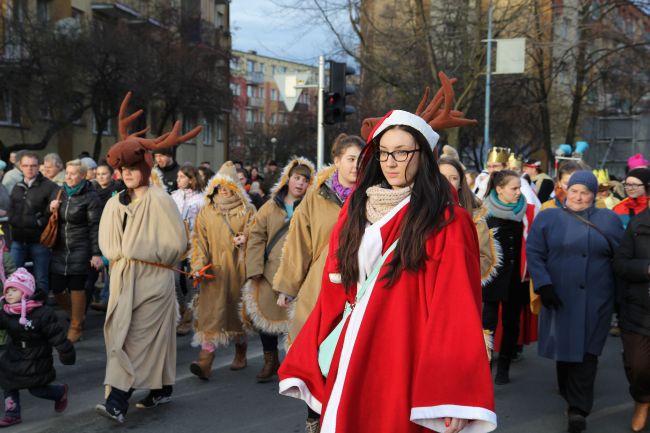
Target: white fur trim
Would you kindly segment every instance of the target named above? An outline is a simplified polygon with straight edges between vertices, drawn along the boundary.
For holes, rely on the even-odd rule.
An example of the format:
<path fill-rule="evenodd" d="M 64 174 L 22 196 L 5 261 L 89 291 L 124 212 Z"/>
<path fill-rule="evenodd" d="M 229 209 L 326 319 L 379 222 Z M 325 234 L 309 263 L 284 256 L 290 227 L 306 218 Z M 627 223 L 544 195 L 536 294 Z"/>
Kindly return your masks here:
<path fill-rule="evenodd" d="M 409 112 L 401 110 L 393 110 L 388 116 L 383 119 L 373 132 L 371 139 L 373 139 L 380 134 L 390 126 L 403 125 L 411 126 L 422 134 L 428 142 L 432 150 L 435 148 L 439 138 L 439 136 L 426 121 L 419 116 Z"/>
<path fill-rule="evenodd" d="M 257 300 L 257 295 L 255 287 L 253 287 L 251 279 L 248 279 L 242 288 L 242 300 L 240 304 L 240 317 L 244 324 L 243 315 L 243 309 L 245 308 L 248 317 L 252 322 L 256 329 L 272 335 L 280 335 L 286 333 L 288 330 L 288 320 L 276 321 L 272 321 L 264 316 L 259 307 Z"/>
<path fill-rule="evenodd" d="M 498 231 L 498 227 L 494 227 L 496 228 L 489 229 L 490 233 L 490 237 L 492 252 L 495 257 L 495 261 L 489 273 L 486 277 L 481 280 L 481 286 L 484 287 L 495 279 L 498 274 L 501 267 L 503 263 L 503 253 L 502 248 L 500 242 L 496 239 L 496 235 Z"/>
<path fill-rule="evenodd" d="M 309 185 L 313 184 L 316 171 L 314 164 L 306 158 L 297 156 L 294 156 L 289 159 L 289 163 L 285 166 L 279 179 L 276 183 L 271 189 L 270 193 L 273 198 L 277 193 L 284 185 L 288 183 L 289 178 L 289 174 L 292 168 L 297 165 L 303 165 L 307 166 L 310 170 L 311 174 L 309 181 Z"/>
<path fill-rule="evenodd" d="M 479 407 L 452 405 L 441 405 L 429 407 L 416 407 L 411 409 L 411 413 L 410 420 L 419 425 L 437 432 L 442 432 L 446 430 L 444 419 L 446 417 L 471 420 L 463 430 L 463 433 L 481 433 L 493 431 L 497 428 L 497 418 L 494 412 L 484 408 Z"/>
<path fill-rule="evenodd" d="M 341 284 L 342 282 L 342 278 L 340 273 L 329 273 L 329 281 L 335 284 Z"/>
<path fill-rule="evenodd" d="M 313 395 L 310 391 L 305 382 L 297 378 L 287 378 L 279 382 L 279 393 L 282 395 L 300 399 L 306 402 L 311 409 L 320 414 L 322 411 L 322 403 L 317 399 Z"/>
<path fill-rule="evenodd" d="M 168 192 L 168 189 L 165 183 L 164 184 L 164 179 L 162 171 L 156 166 L 155 166 L 151 168 L 150 181 L 150 185 L 158 187 L 162 189 L 166 192 Z"/>
<path fill-rule="evenodd" d="M 232 190 L 236 186 L 237 190 L 233 190 L 240 198 L 245 208 L 251 206 L 252 206 L 252 201 L 238 179 L 234 180 L 229 176 L 218 173 L 217 172 L 209 181 L 206 188 L 204 197 L 206 205 L 212 204 L 211 198 L 213 195 L 217 186 L 223 185 L 228 187 Z"/>

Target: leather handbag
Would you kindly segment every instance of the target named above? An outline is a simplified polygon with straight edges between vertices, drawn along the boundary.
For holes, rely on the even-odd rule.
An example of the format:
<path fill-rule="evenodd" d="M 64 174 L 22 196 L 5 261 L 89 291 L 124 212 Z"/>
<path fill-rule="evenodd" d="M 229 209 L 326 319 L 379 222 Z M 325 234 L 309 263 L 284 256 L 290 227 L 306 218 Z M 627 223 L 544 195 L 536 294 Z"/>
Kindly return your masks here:
<path fill-rule="evenodd" d="M 58 225 L 58 209 L 51 214 L 47 224 L 40 237 L 40 243 L 48 248 L 53 248 L 56 242 L 57 237 Z M 56 200 L 59 201 L 62 193 L 62 189 L 57 192 Z"/>

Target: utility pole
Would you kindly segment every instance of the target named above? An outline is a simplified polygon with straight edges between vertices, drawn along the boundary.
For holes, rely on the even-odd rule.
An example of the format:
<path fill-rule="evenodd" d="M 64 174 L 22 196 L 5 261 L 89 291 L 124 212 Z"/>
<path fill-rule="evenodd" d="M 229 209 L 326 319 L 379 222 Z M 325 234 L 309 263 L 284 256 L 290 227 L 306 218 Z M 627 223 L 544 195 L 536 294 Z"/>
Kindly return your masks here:
<path fill-rule="evenodd" d="M 317 137 L 317 167 L 320 171 L 324 166 L 324 156 L 325 152 L 324 145 L 325 140 L 324 135 L 324 102 L 325 80 L 325 58 L 321 55 L 319 59 L 318 94 Z"/>
<path fill-rule="evenodd" d="M 489 0 L 488 13 L 488 24 L 487 47 L 486 77 L 485 92 L 485 112 L 484 135 L 484 140 L 483 144 L 485 152 L 490 143 L 489 137 L 490 131 L 490 100 L 491 80 L 492 46 L 492 27 L 493 23 L 492 10 L 493 12 L 492 4 L 492 0 Z"/>

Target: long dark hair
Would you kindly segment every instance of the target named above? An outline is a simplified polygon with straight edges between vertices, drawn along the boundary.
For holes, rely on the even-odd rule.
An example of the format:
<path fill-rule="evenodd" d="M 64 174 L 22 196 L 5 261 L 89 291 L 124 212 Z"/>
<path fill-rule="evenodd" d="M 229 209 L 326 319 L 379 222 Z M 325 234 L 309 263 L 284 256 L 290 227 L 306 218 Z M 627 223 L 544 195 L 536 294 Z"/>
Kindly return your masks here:
<path fill-rule="evenodd" d="M 460 184 L 458 191 L 458 193 L 460 204 L 470 215 L 473 215 L 474 210 L 481 206 L 481 202 L 474 194 L 471 190 L 467 182 L 465 175 L 465 171 L 460 161 L 453 158 L 443 156 L 438 161 L 438 165 L 446 164 L 451 166 L 458 172 Z"/>
<path fill-rule="evenodd" d="M 392 286 L 403 270 L 417 271 L 427 258 L 425 244 L 429 235 L 436 232 L 450 222 L 453 217 L 452 197 L 449 184 L 446 179 L 440 172 L 429 144 L 422 134 L 410 126 L 400 125 L 388 128 L 365 147 L 360 157 L 358 170 L 360 174 L 354 191 L 349 198 L 347 218 L 340 232 L 337 256 L 343 285 L 348 291 L 358 281 L 359 275 L 358 255 L 361 242 L 367 224 L 366 213 L 367 189 L 378 184 L 387 184 L 379 162 L 375 156 L 379 149 L 380 139 L 386 131 L 394 128 L 406 131 L 414 137 L 420 150 L 409 162 L 417 161 L 418 169 L 412 187 L 410 204 L 400 229 L 400 239 L 384 278 Z M 449 216 L 445 220 L 445 212 L 449 209 Z"/>

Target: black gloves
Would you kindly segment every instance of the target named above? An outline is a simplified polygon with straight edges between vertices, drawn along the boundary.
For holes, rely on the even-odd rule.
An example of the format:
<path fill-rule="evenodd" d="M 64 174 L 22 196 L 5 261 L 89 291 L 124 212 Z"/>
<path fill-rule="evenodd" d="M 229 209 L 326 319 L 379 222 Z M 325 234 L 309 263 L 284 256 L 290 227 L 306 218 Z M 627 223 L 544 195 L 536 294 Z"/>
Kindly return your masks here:
<path fill-rule="evenodd" d="M 545 285 L 537 289 L 537 293 L 540 295 L 542 303 L 546 308 L 557 310 L 563 305 L 561 300 L 556 293 L 554 289 L 553 285 Z"/>
<path fill-rule="evenodd" d="M 67 365 L 74 365 L 76 361 L 76 352 L 73 346 L 71 344 L 69 350 L 60 351 L 59 354 L 59 358 L 62 364 Z"/>

